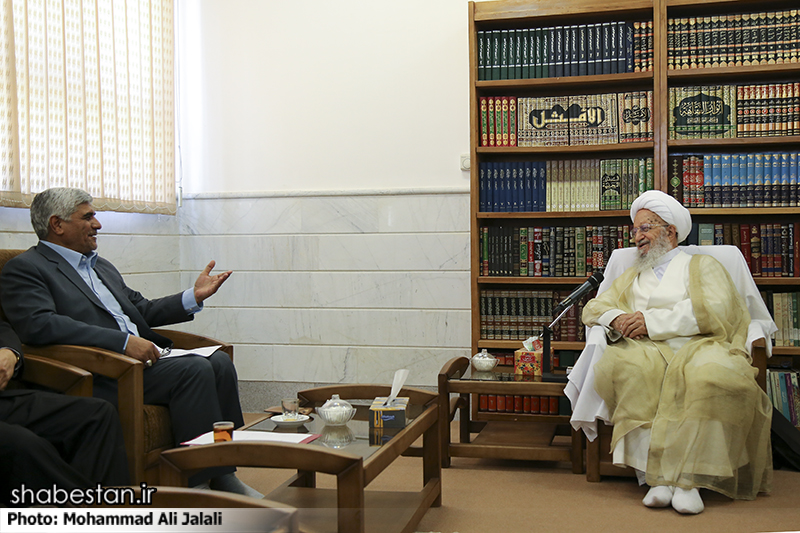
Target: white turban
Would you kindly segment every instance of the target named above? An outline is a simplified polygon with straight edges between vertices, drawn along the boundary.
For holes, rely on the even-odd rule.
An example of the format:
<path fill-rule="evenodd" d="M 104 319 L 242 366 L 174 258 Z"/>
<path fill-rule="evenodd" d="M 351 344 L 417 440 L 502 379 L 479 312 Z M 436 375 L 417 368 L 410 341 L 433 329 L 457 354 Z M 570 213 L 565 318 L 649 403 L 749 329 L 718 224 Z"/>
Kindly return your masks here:
<path fill-rule="evenodd" d="M 651 190 L 643 193 L 632 202 L 630 213 L 632 222 L 639 210 L 644 209 L 651 211 L 663 219 L 667 224 L 674 225 L 677 230 L 677 239 L 680 243 L 687 237 L 690 232 L 692 223 L 689 211 L 679 202 L 671 196 L 659 190 Z"/>

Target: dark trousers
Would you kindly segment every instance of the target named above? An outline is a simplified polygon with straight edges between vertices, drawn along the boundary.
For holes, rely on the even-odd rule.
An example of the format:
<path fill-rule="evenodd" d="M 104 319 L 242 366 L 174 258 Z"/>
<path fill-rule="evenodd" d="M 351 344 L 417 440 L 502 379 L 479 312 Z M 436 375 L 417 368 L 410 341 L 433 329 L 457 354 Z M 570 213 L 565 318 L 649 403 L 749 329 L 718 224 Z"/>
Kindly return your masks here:
<path fill-rule="evenodd" d="M 213 429 L 213 423 L 222 420 L 232 421 L 237 428 L 244 424 L 238 393 L 238 379 L 234 365 L 226 353 L 218 351 L 207 358 L 193 355 L 161 359 L 153 366 L 145 369 L 143 375 L 145 404 L 164 405 L 169 408 L 175 442 L 181 444 Z M 96 375 L 94 385 L 94 394 L 117 405 L 117 389 L 115 381 Z M 207 471 L 202 475 L 194 476 L 189 482 L 196 484 L 222 473 L 233 472 L 233 467 Z"/>
<path fill-rule="evenodd" d="M 109 403 L 100 399 L 73 397 L 41 391 L 0 391 L 0 501 L 11 504 L 11 490 L 20 488 L 22 484 L 34 490 L 56 487 L 67 490 L 91 487 L 98 483 L 113 486 L 129 484 L 128 466 L 122 433 L 117 413 Z"/>

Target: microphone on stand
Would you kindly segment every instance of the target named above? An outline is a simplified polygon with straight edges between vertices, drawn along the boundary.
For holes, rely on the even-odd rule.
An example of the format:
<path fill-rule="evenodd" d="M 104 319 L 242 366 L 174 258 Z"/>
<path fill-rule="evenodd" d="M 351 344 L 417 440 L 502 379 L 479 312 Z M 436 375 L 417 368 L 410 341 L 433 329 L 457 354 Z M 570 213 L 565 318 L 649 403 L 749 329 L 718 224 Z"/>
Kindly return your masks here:
<path fill-rule="evenodd" d="M 581 285 L 577 288 L 564 300 L 555 307 L 553 315 L 557 315 L 570 307 L 591 291 L 597 289 L 604 278 L 603 273 L 599 271 L 596 271 Z"/>
<path fill-rule="evenodd" d="M 566 376 L 553 374 L 551 370 L 550 360 L 552 327 L 559 321 L 566 311 L 584 296 L 591 291 L 598 288 L 604 277 L 602 272 L 596 271 L 581 285 L 577 288 L 564 300 L 556 306 L 553 312 L 554 320 L 548 325 L 544 325 L 542 333 L 543 349 L 543 358 L 542 365 L 543 371 L 542 380 L 546 382 L 566 382 Z"/>

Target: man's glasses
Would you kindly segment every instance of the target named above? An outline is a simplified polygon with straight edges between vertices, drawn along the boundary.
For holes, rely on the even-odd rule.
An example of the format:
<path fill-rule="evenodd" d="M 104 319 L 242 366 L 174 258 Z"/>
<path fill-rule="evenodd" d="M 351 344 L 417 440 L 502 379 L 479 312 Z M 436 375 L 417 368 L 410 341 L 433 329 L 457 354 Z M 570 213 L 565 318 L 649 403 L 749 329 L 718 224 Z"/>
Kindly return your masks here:
<path fill-rule="evenodd" d="M 647 233 L 654 229 L 658 227 L 668 227 L 668 224 L 656 225 L 647 224 L 643 224 L 642 226 L 636 227 L 631 228 L 630 233 L 631 237 L 634 239 L 639 232 Z"/>

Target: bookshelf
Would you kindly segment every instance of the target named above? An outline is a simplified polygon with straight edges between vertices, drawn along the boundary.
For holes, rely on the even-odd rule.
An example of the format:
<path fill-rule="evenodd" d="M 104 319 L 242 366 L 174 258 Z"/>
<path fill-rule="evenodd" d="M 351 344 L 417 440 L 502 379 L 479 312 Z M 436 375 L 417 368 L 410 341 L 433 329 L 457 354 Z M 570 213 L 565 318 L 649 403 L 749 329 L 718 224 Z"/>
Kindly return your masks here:
<path fill-rule="evenodd" d="M 639 192 L 653 187 L 670 193 L 670 161 L 676 157 L 730 155 L 742 158 L 754 154 L 799 151 L 800 134 L 790 126 L 739 126 L 690 135 L 674 133 L 675 94 L 690 99 L 692 88 L 739 86 L 788 86 L 784 95 L 794 95 L 795 110 L 800 94 L 789 92 L 800 77 L 798 38 L 798 7 L 795 0 L 620 0 L 599 4 L 589 0 L 502 0 L 469 3 L 471 176 L 471 257 L 472 353 L 484 348 L 497 354 L 515 350 L 534 328 L 522 312 L 520 331 L 512 330 L 511 339 L 501 324 L 501 336 L 487 335 L 487 294 L 518 294 L 520 307 L 527 297 L 546 291 L 563 291 L 563 296 L 583 281 L 599 263 L 588 261 L 584 270 L 571 275 L 553 271 L 551 276 L 521 274 L 514 261 L 520 229 L 593 227 L 628 228 L 628 203 Z M 598 105 L 605 95 L 619 95 L 649 92 L 648 107 L 652 122 L 650 136 L 631 142 L 602 143 L 576 129 L 577 144 L 563 143 L 557 132 L 551 145 L 523 145 L 520 128 L 507 144 L 486 142 L 494 127 L 486 119 L 485 102 L 514 98 L 513 108 L 527 112 L 507 126 L 499 113 L 495 126 L 521 128 L 531 108 L 543 124 L 549 117 L 539 111 L 559 105 L 569 119 Z M 699 224 L 750 224 L 792 225 L 800 233 L 800 208 L 789 200 L 789 205 L 749 206 L 744 201 L 720 207 L 689 207 L 694 221 Z M 595 33 L 608 33 L 613 25 L 632 39 L 620 40 L 618 62 L 609 70 L 596 66 L 614 59 L 587 51 L 585 62 L 595 61 L 595 67 L 576 68 L 574 58 L 553 46 L 548 55 L 539 48 L 550 46 L 544 34 L 560 32 L 566 43 L 579 42 L 584 31 L 590 43 Z M 597 161 L 614 160 L 625 170 L 628 161 L 647 161 L 650 177 L 633 176 L 632 190 L 619 193 L 619 205 L 588 201 L 580 195 L 595 194 L 584 177 L 600 178 Z M 766 14 L 752 37 L 749 50 L 750 60 L 737 62 L 735 33 L 742 15 Z M 764 294 L 800 292 L 800 277 L 795 266 L 792 275 L 753 276 Z M 800 346 L 774 346 L 775 362 L 800 369 Z M 538 202 L 525 197 L 534 182 L 526 181 L 530 166 L 534 173 L 546 169 L 545 190 L 536 182 Z M 775 12 L 784 19 L 785 37 L 767 37 Z M 554 340 L 554 350 L 581 350 L 582 339 Z M 601 241 L 605 258 L 612 248 L 626 244 L 627 234 Z M 545 69 L 536 62 L 571 61 L 570 71 Z M 502 72 L 492 62 L 499 59 L 513 66 Z M 698 95 L 718 94 L 726 106 L 723 93 L 700 88 Z M 689 54 L 688 68 L 681 68 L 680 52 Z M 509 192 L 504 196 L 495 190 L 496 183 L 504 183 Z M 616 126 L 618 134 L 627 126 L 619 113 Z M 675 44 L 685 35 L 692 40 L 687 48 Z M 473 401 L 472 415 L 481 421 L 481 415 Z M 638 50 L 633 61 L 619 57 Z M 694 24 L 681 29 L 679 23 L 684 19 Z M 533 311 L 533 323 L 545 313 Z M 559 176 L 570 176 L 561 186 Z M 800 262 L 796 249 L 792 261 Z M 494 262 L 489 272 L 487 256 Z M 777 40 L 791 44 L 770 45 Z"/>

